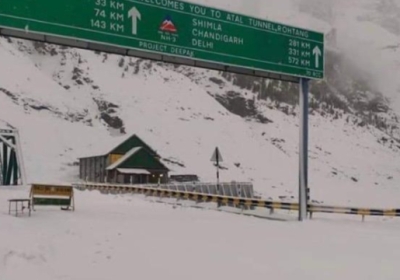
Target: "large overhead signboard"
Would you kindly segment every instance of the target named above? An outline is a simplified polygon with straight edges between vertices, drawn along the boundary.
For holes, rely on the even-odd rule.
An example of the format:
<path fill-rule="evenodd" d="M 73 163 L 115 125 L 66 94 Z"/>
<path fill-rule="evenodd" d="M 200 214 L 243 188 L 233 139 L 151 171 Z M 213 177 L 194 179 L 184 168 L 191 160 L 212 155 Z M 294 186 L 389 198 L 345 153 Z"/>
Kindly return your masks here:
<path fill-rule="evenodd" d="M 116 47 L 122 53 L 163 60 L 167 57 L 181 59 L 182 64 L 219 69 L 232 68 L 244 73 L 248 71 L 256 72 L 275 73 L 295 77 L 305 77 L 315 79 L 324 79 L 324 35 L 319 33 L 212 8 L 186 2 L 170 0 L 20 0 L 1 0 L 0 11 L 0 22 L 1 34 L 12 35 L 15 31 L 18 36 L 52 42 L 48 38 L 52 38 L 53 42 L 73 40 L 78 40 L 82 47 L 91 48 L 90 44 Z"/>

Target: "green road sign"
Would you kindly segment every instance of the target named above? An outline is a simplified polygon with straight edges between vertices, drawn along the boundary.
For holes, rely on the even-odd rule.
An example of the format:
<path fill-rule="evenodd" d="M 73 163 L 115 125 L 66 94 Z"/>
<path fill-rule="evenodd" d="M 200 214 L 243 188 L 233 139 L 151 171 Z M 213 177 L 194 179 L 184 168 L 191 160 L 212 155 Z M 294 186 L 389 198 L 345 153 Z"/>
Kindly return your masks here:
<path fill-rule="evenodd" d="M 262 20 L 221 10 L 180 1 L 168 0 L 1 0 L 0 9 L 0 27 L 10 30 L 19 30 L 23 34 L 37 34 L 101 44 L 153 54 L 187 59 L 196 62 L 211 63 L 227 67 L 235 67 L 246 70 L 270 72 L 293 76 L 320 79 L 324 78 L 324 34 Z"/>

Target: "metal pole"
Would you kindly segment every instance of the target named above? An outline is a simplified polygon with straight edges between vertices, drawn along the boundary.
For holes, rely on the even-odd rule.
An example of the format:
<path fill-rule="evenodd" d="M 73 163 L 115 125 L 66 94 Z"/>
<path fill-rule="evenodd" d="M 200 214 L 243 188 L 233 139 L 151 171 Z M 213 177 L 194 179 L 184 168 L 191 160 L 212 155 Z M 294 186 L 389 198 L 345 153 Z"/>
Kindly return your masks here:
<path fill-rule="evenodd" d="M 309 102 L 308 98 L 309 86 L 309 80 L 302 78 L 300 80 L 300 125 L 299 164 L 299 221 L 304 221 L 307 217 L 307 199 L 308 177 L 308 112 Z"/>
<path fill-rule="evenodd" d="M 1 147 L 6 144 L 2 144 L 1 139 L 0 141 L 0 186 L 3 185 L 3 166 L 2 161 L 3 163 L 2 151 Z"/>
<path fill-rule="evenodd" d="M 26 171 L 24 162 L 23 157 L 21 143 L 21 139 L 18 130 L 15 130 L 16 145 L 17 149 L 16 152 L 17 160 L 19 167 L 21 178 L 21 183 L 22 185 L 26 185 L 28 184 L 27 179 Z"/>
<path fill-rule="evenodd" d="M 217 173 L 217 191 L 219 191 L 219 151 L 217 146 L 215 153 L 216 153 L 216 165 L 217 171 L 216 169 Z"/>
<path fill-rule="evenodd" d="M 219 187 L 219 167 L 217 163 L 217 187 Z"/>
<path fill-rule="evenodd" d="M 2 173 L 3 179 L 3 184 L 5 185 L 9 185 L 7 175 L 9 166 L 9 162 L 8 151 L 9 147 L 3 142 L 3 151 L 2 155 L 3 161 L 3 175 Z"/>
<path fill-rule="evenodd" d="M 10 147 L 10 148 L 15 150 L 16 148 L 16 147 L 12 142 L 11 140 L 9 141 L 6 139 L 1 135 L 0 136 L 0 140 L 5 144 Z"/>

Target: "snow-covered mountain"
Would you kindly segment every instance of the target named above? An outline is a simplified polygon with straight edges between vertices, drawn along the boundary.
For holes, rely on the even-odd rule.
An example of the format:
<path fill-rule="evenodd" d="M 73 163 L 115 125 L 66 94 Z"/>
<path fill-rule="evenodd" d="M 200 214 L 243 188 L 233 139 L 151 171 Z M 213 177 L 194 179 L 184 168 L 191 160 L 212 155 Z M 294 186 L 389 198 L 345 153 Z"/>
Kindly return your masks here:
<path fill-rule="evenodd" d="M 12 125 L 20 130 L 29 181 L 53 182 L 78 180 L 77 157 L 103 152 L 111 145 L 134 133 L 157 149 L 173 172 L 198 174 L 203 181 L 215 181 L 215 169 L 210 160 L 213 149 L 219 145 L 224 160 L 221 180 L 252 181 L 257 191 L 267 198 L 293 200 L 297 198 L 298 166 L 298 104 L 297 86 L 276 81 L 270 81 L 200 69 L 169 65 L 137 59 L 6 38 L 1 38 L 0 46 L 0 126 Z M 311 92 L 310 147 L 310 184 L 312 198 L 317 202 L 385 206 L 399 205 L 392 191 L 399 192 L 396 185 L 400 180 L 399 158 L 400 152 L 398 113 L 400 83 L 396 78 L 400 69 L 400 33 L 397 27 L 400 4 L 398 0 L 377 1 L 373 0 L 291 0 L 269 1 L 268 6 L 263 0 L 205 1 L 196 2 L 325 32 L 328 46 L 327 79 L 323 82 L 313 82 Z"/>

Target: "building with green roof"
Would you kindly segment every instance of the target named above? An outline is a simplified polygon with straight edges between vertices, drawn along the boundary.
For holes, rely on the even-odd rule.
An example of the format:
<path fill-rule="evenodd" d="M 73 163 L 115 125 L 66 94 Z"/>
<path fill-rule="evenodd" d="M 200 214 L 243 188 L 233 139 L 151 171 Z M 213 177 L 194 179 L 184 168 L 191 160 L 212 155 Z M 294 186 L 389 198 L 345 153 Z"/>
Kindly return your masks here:
<path fill-rule="evenodd" d="M 136 135 L 132 136 L 105 154 L 95 156 L 79 158 L 80 170 L 79 175 L 80 179 L 91 182 L 96 182 L 103 183 L 108 182 L 113 183 L 136 184 L 165 183 L 168 181 L 168 175 L 169 169 L 161 162 L 161 158 L 157 152 Z"/>

